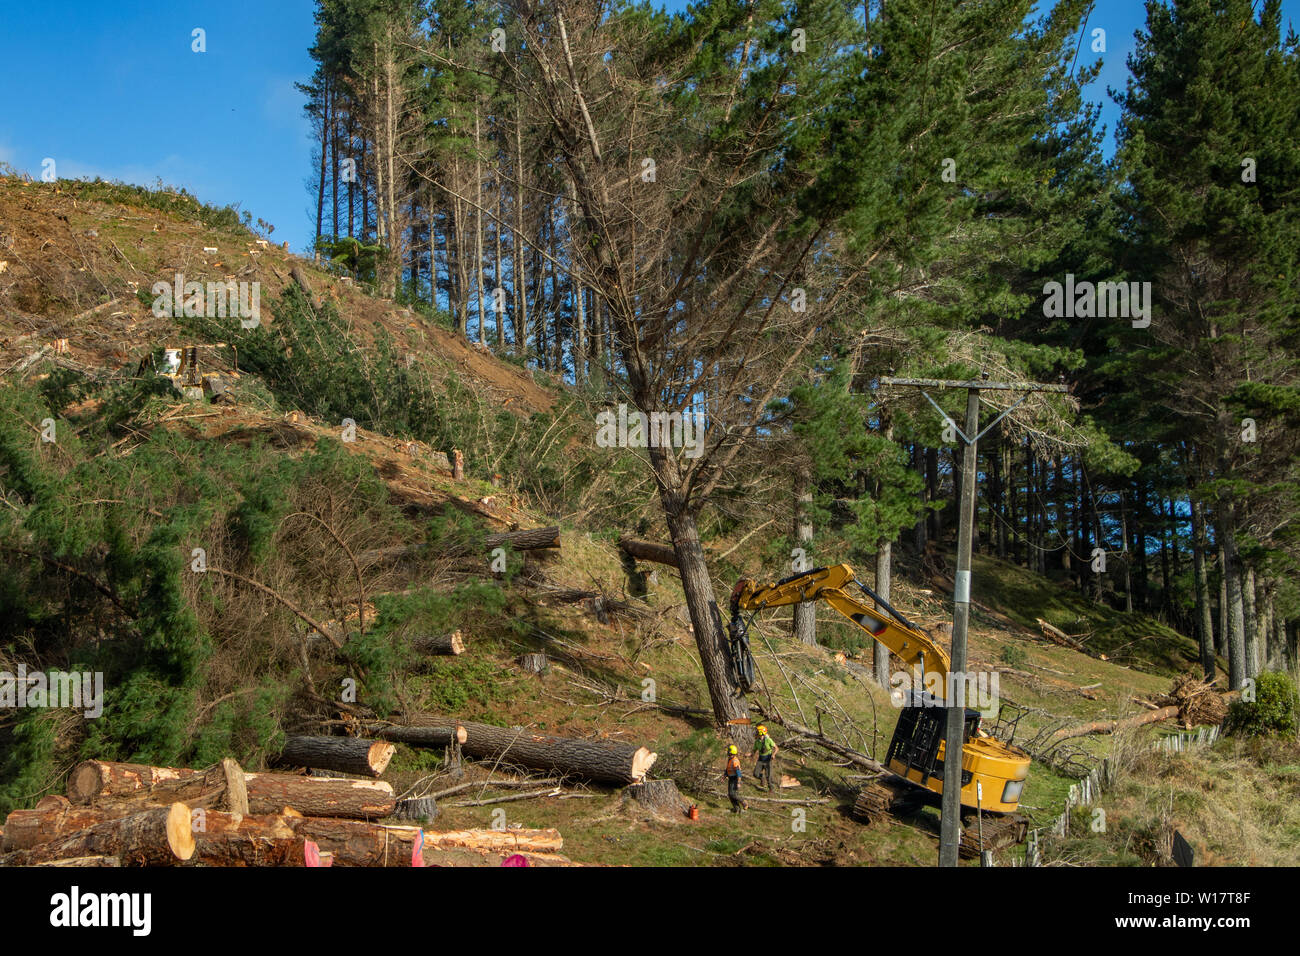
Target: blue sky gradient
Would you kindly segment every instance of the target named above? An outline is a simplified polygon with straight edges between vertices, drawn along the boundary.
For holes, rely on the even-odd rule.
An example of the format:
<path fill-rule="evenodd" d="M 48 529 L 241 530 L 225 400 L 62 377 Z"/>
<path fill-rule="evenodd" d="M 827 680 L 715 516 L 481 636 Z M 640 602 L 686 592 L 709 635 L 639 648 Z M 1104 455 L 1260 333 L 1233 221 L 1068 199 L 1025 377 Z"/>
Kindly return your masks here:
<path fill-rule="evenodd" d="M 274 241 L 288 240 L 297 253 L 309 250 L 314 231 L 314 204 L 306 185 L 311 174 L 312 132 L 302 113 L 303 99 L 292 84 L 309 79 L 314 66 L 307 52 L 314 38 L 313 0 L 225 0 L 221 3 L 70 0 L 40 3 L 0 0 L 0 62 L 9 81 L 0 117 L 0 160 L 39 178 L 44 158 L 54 158 L 59 178 L 98 177 L 151 186 L 159 179 L 217 205 L 232 204 L 275 225 Z M 1088 26 L 1105 28 L 1107 49 L 1099 79 L 1089 90 L 1089 99 L 1102 102 L 1110 152 L 1118 111 L 1105 92 L 1108 86 L 1122 88 L 1128 74 L 1124 61 L 1146 16 L 1141 0 L 1098 0 Z M 1300 0 L 1284 0 L 1284 18 L 1300 25 Z M 192 29 L 205 29 L 207 52 L 192 52 Z M 1079 60 L 1094 58 L 1086 35 Z M 668 9 L 683 9 L 683 0 L 667 0 Z"/>

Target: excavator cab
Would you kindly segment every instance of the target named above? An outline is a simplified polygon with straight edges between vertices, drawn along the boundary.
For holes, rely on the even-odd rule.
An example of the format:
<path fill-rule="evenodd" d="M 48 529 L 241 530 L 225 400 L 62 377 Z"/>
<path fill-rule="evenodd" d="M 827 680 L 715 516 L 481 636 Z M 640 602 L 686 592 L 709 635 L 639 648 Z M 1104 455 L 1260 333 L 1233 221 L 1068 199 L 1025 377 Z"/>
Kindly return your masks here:
<path fill-rule="evenodd" d="M 899 717 L 884 763 L 901 776 L 908 777 L 914 771 L 920 774 L 920 784 L 929 788 L 930 779 L 936 777 L 941 787 L 943 777 L 943 761 L 940 756 L 943 747 L 947 713 L 943 701 L 927 693 L 909 692 Z M 982 715 L 979 711 L 967 708 L 964 715 L 963 746 L 977 736 Z M 963 788 L 970 783 L 972 775 L 970 771 L 963 770 L 961 782 Z"/>

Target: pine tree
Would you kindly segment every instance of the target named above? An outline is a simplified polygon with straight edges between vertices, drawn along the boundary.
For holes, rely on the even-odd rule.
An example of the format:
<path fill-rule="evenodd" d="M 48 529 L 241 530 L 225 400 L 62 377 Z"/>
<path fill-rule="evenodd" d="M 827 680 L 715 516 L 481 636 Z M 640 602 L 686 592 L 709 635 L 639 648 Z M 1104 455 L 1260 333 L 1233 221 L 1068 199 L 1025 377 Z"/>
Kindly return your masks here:
<path fill-rule="evenodd" d="M 1190 438 L 1208 476 L 1201 487 L 1225 561 L 1230 681 L 1235 688 L 1255 670 L 1246 652 L 1245 569 L 1241 563 L 1255 537 L 1249 517 L 1259 498 L 1280 479 L 1294 497 L 1294 464 L 1285 430 L 1294 419 L 1300 370 L 1295 346 L 1300 329 L 1298 297 L 1300 155 L 1293 138 L 1300 114 L 1296 36 L 1280 37 L 1280 3 L 1267 1 L 1257 19 L 1248 0 L 1187 0 L 1166 5 L 1149 3 L 1147 28 L 1129 62 L 1133 77 L 1118 100 L 1123 109 L 1119 163 L 1127 185 L 1120 195 L 1126 268 L 1132 277 L 1153 283 L 1154 313 L 1149 329 L 1127 331 L 1130 373 L 1146 375 L 1145 401 Z M 1254 412 L 1270 434 L 1268 440 L 1243 441 L 1245 413 Z M 1275 540 L 1291 525 L 1289 518 L 1268 535 Z"/>

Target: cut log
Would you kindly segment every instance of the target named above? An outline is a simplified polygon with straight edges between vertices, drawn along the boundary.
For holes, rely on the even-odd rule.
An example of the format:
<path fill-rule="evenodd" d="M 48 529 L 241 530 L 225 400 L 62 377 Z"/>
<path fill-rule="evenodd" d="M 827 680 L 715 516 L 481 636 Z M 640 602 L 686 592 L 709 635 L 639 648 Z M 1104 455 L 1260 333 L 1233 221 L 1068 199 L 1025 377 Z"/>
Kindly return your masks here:
<path fill-rule="evenodd" d="M 419 747 L 442 748 L 450 745 L 454 736 L 457 742 L 463 745 L 467 738 L 467 732 L 462 725 L 430 726 L 384 726 L 376 724 L 367 724 L 365 732 L 385 740 Z"/>
<path fill-rule="evenodd" d="M 250 811 L 255 814 L 277 813 L 287 806 L 309 816 L 379 818 L 391 814 L 396 803 L 391 785 L 385 781 L 303 776 L 275 773 L 244 773 Z M 68 794 L 73 803 L 100 807 L 133 803 L 139 805 L 155 803 L 184 788 L 193 787 L 198 795 L 191 805 L 208 807 L 216 805 L 214 796 L 225 794 L 225 777 L 221 770 L 208 771 L 95 761 L 87 761 L 74 769 L 69 779 Z"/>
<path fill-rule="evenodd" d="M 673 779 L 665 780 L 646 780 L 628 787 L 623 792 L 624 807 L 628 808 L 634 803 L 656 815 L 673 820 L 681 820 L 684 816 L 687 806 Z"/>
<path fill-rule="evenodd" d="M 35 809 L 13 810 L 6 819 L 0 843 L 0 852 L 6 853 L 31 848 L 59 837 L 139 812 L 140 807 L 124 807 L 109 809 L 74 807 L 66 798 L 59 796 L 47 796 L 40 801 Z"/>
<path fill-rule="evenodd" d="M 146 765 L 90 760 L 77 765 L 70 774 L 66 790 L 68 797 L 74 804 L 89 805 L 95 797 L 105 794 L 119 794 L 154 788 L 160 784 L 201 775 L 203 771 L 180 768 L 155 767 Z"/>
<path fill-rule="evenodd" d="M 42 862 L 31 864 L 40 867 L 120 867 L 121 863 L 119 857 L 111 856 L 95 855 Z"/>
<path fill-rule="evenodd" d="M 822 805 L 829 804 L 832 800 L 820 798 L 782 798 L 751 796 L 747 796 L 745 799 L 750 802 L 761 802 L 779 804 L 808 805 Z"/>
<path fill-rule="evenodd" d="M 484 724 L 465 722 L 467 737 L 463 750 L 466 755 L 483 760 L 501 760 L 521 767 L 623 785 L 640 782 L 658 756 L 644 747 L 621 744 L 606 744 L 533 733 L 521 728 L 513 729 Z"/>
<path fill-rule="evenodd" d="M 294 827 L 306 819 L 282 814 L 250 815 L 209 810 L 196 819 L 194 862 L 209 865 L 232 866 L 280 866 L 303 865 L 302 845 Z"/>
<path fill-rule="evenodd" d="M 557 852 L 563 849 L 563 840 L 559 831 L 553 828 L 510 830 L 477 829 L 454 831 L 425 831 L 425 847 L 450 847 L 457 846 L 483 849 L 524 850 L 547 852 Z"/>
<path fill-rule="evenodd" d="M 674 548 L 668 545 L 625 537 L 619 539 L 620 548 L 633 557 L 678 568 L 678 562 Z"/>
<path fill-rule="evenodd" d="M 15 865 L 25 866 L 91 856 L 115 856 L 125 865 L 171 865 L 190 859 L 195 850 L 195 841 L 191 826 L 191 809 L 179 801 L 167 807 L 150 808 L 131 815 L 105 821 L 23 850 L 18 850 L 0 857 L 0 866 Z"/>
<path fill-rule="evenodd" d="M 326 777 L 309 777 L 286 774 L 260 774 L 245 774 L 248 785 L 250 810 L 254 813 L 270 813 L 285 807 L 290 807 L 309 817 L 383 818 L 395 810 L 396 801 L 391 784 L 385 781 Z"/>
<path fill-rule="evenodd" d="M 421 654 L 433 656 L 453 656 L 463 654 L 466 648 L 465 642 L 461 631 L 457 630 L 447 634 L 439 635 L 418 635 L 411 638 L 408 642 L 412 649 Z"/>
<path fill-rule="evenodd" d="M 837 742 L 816 731 L 812 730 L 786 718 L 768 717 L 764 715 L 768 723 L 775 723 L 797 735 L 809 740 L 864 769 L 877 772 L 888 772 L 888 768 L 869 756 Z"/>
<path fill-rule="evenodd" d="M 564 791 L 559 787 L 549 787 L 535 790 L 525 793 L 500 796 L 489 798 L 455 802 L 452 806 L 461 807 L 472 807 L 492 805 L 509 802 L 514 802 L 545 797 L 558 796 Z"/>
<path fill-rule="evenodd" d="M 283 765 L 378 777 L 387 767 L 395 751 L 393 743 L 346 737 L 288 736 L 277 760 Z"/>

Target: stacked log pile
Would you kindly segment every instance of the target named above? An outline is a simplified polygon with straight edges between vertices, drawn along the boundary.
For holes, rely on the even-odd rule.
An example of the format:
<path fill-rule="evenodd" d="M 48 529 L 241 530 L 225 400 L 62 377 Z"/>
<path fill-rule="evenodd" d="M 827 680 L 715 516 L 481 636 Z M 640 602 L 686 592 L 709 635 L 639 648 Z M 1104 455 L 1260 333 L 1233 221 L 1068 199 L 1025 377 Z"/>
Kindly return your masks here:
<path fill-rule="evenodd" d="M 575 865 L 561 854 L 563 837 L 554 829 L 425 831 L 419 827 L 386 825 L 373 821 L 391 814 L 396 804 L 390 784 L 375 780 L 302 776 L 280 773 L 245 773 L 229 759 L 218 766 L 202 770 L 92 761 L 76 766 L 68 779 L 67 796 L 47 795 L 35 808 L 10 812 L 0 833 L 0 866 L 130 866 L 209 865 L 232 866 L 305 866 L 308 843 L 338 866 L 411 866 L 417 842 L 422 842 L 423 866 L 500 866 L 510 856 L 522 856 L 531 866 Z"/>
<path fill-rule="evenodd" d="M 469 757 L 554 774 L 554 779 L 469 783 L 433 796 L 441 797 L 469 787 L 546 787 L 508 796 L 469 801 L 475 805 L 562 795 L 561 781 L 571 778 L 621 785 L 641 784 L 657 756 L 643 746 L 542 735 L 528 730 L 424 717 L 400 727 L 374 720 L 364 728 L 376 738 L 290 736 L 276 759 L 281 766 L 314 768 L 358 776 L 309 776 L 285 772 L 245 773 L 233 759 L 205 769 L 177 768 L 94 760 L 79 763 L 68 776 L 66 796 L 48 795 L 34 808 L 11 812 L 0 832 L 0 865 L 114 866 L 121 865 L 305 865 L 310 843 L 317 859 L 327 855 L 335 866 L 408 866 L 421 834 L 424 865 L 497 865 L 516 853 L 536 865 L 569 865 L 555 830 L 462 830 L 443 833 L 377 822 L 394 815 L 399 805 L 391 784 L 379 779 L 394 753 L 394 744 L 459 747 Z M 428 819 L 437 807 L 418 807 L 404 818 Z"/>

